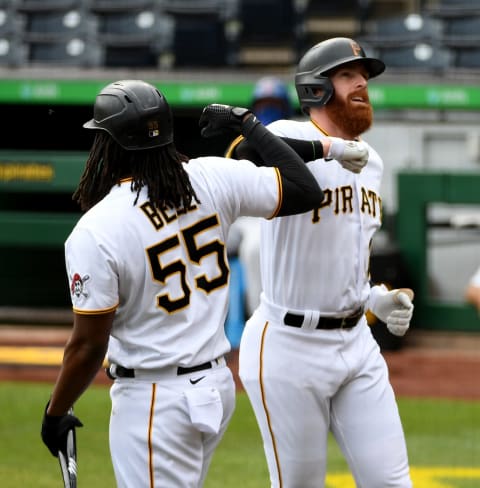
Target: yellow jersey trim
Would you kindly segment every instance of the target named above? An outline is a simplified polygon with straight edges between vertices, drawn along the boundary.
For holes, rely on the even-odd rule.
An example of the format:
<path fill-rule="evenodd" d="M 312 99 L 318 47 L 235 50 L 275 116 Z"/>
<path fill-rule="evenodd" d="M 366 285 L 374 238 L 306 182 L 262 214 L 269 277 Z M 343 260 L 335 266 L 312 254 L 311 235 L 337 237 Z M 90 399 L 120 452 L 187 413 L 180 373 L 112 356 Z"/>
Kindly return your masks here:
<path fill-rule="evenodd" d="M 109 313 L 116 310 L 120 304 L 116 304 L 116 305 L 107 309 L 89 310 L 83 310 L 72 307 L 74 313 L 78 314 L 79 315 L 100 315 Z"/>
<path fill-rule="evenodd" d="M 312 119 L 310 119 L 310 122 L 319 130 L 326 136 L 329 136 L 329 134 L 322 128 Z"/>
<path fill-rule="evenodd" d="M 278 168 L 274 167 L 277 179 L 278 194 L 279 196 L 277 205 L 274 212 L 268 219 L 272 219 L 272 218 L 276 217 L 281 208 L 283 201 L 283 187 L 281 178 L 281 174 Z"/>
<path fill-rule="evenodd" d="M 232 154 L 234 149 L 244 140 L 244 136 L 240 135 L 234 139 L 228 148 L 225 154 L 225 157 L 228 158 L 232 158 Z"/>

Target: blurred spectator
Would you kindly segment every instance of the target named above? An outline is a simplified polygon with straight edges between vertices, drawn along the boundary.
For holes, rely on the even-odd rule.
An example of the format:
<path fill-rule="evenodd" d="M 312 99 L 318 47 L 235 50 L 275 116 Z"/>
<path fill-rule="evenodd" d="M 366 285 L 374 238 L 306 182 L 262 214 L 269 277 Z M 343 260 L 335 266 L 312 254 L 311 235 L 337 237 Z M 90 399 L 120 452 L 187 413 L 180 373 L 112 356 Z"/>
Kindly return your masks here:
<path fill-rule="evenodd" d="M 465 299 L 470 303 L 476 307 L 480 314 L 480 266 L 475 273 L 470 279 L 465 292 Z"/>
<path fill-rule="evenodd" d="M 293 114 L 293 107 L 287 85 L 283 81 L 276 77 L 272 76 L 267 76 L 259 79 L 255 85 L 250 108 L 260 121 L 265 125 L 280 119 L 289 119 Z"/>

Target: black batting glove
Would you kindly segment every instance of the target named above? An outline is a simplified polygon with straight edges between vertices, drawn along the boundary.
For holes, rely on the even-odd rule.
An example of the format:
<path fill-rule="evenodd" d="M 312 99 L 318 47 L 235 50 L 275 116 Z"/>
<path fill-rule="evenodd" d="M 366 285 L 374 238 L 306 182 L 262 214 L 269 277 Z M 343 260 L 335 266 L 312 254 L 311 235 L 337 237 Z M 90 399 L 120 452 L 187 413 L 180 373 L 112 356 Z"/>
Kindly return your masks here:
<path fill-rule="evenodd" d="M 252 112 L 246 108 L 236 107 L 220 104 L 210 104 L 204 108 L 199 121 L 199 125 L 201 129 L 201 135 L 205 138 L 234 133 L 240 133 L 243 125 L 243 119 L 245 115 Z"/>
<path fill-rule="evenodd" d="M 49 449 L 53 456 L 58 457 L 58 451 L 66 446 L 67 437 L 69 430 L 73 429 L 76 427 L 82 427 L 83 425 L 77 417 L 69 413 L 59 416 L 52 416 L 47 414 L 48 402 L 47 404 L 42 421 L 41 436 L 44 443 Z"/>

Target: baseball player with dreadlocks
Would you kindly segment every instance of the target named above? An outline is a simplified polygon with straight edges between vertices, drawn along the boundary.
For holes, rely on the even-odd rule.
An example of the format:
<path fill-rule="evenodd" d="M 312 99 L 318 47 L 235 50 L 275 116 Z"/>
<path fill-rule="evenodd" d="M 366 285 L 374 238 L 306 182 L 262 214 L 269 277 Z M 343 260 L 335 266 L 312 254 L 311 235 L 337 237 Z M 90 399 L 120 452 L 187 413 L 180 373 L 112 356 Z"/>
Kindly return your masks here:
<path fill-rule="evenodd" d="M 324 486 L 327 461 L 327 437 L 330 430 L 338 444 L 359 488 L 407 488 L 412 487 L 405 439 L 393 390 L 389 382 L 387 366 L 367 323 L 365 313 L 369 309 L 386 324 L 391 333 L 401 336 L 408 330 L 413 310 L 413 292 L 408 289 L 388 290 L 385 286 L 370 284 L 369 267 L 370 248 L 374 233 L 381 225 L 382 208 L 379 191 L 383 168 L 382 159 L 372 147 L 363 141 L 369 157 L 339 161 L 330 153 L 325 159 L 317 157 L 307 164 L 324 191 L 325 197 L 320 206 L 308 213 L 261 222 L 261 251 L 262 292 L 261 303 L 245 326 L 240 345 L 240 376 L 251 402 L 262 434 L 272 488 L 319 488 Z M 369 79 L 380 75 L 386 67 L 381 60 L 369 57 L 353 39 L 334 38 L 319 43 L 307 51 L 298 64 L 295 83 L 302 110 L 310 119 L 303 121 L 281 120 L 268 125 L 269 130 L 283 137 L 310 140 L 333 136 L 360 141 L 360 137 L 372 124 L 372 112 L 367 87 Z M 250 153 L 248 141 L 243 141 L 232 150 L 236 158 Z"/>
<path fill-rule="evenodd" d="M 230 369 L 226 367 L 225 355 L 230 349 L 224 330 L 228 301 L 229 272 L 225 244 L 229 227 L 238 216 L 247 215 L 268 218 L 307 211 L 320 205 L 324 195 L 307 167 L 294 150 L 265 128 L 248 110 L 213 104 L 205 108 L 200 120 L 202 136 L 211 137 L 227 129 L 236 134 L 241 133 L 256 149 L 267 163 L 261 168 L 248 161 L 234 161 L 217 157 L 189 159 L 177 151 L 174 142 L 172 114 L 165 98 L 154 86 L 139 80 L 126 80 L 109 84 L 97 96 L 94 106 L 94 118 L 83 126 L 95 131 L 95 139 L 74 198 L 85 212 L 64 244 L 74 315 L 73 330 L 65 348 L 63 363 L 42 421 L 42 439 L 55 457 L 65 440 L 66 433 L 82 423 L 69 410 L 94 379 L 106 355 L 109 363 L 108 373 L 114 382 L 111 388 L 110 450 L 117 484 L 120 488 L 162 487 L 193 488 L 202 486 L 215 448 L 223 435 L 233 412 L 235 387 Z M 319 142 L 309 145 L 317 151 L 324 150 Z M 325 151 L 329 151 L 330 141 L 326 140 Z"/>

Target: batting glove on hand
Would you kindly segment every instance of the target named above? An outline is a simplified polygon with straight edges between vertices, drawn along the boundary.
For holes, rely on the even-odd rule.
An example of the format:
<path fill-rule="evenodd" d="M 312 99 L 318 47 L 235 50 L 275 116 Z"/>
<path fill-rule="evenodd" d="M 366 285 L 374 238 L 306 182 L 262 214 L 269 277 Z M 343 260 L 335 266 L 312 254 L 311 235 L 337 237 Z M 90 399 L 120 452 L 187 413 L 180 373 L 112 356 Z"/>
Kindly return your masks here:
<path fill-rule="evenodd" d="M 46 411 L 48 407 L 48 402 L 45 411 L 44 416 L 42 421 L 41 436 L 44 443 L 49 449 L 53 456 L 58 457 L 58 451 L 66 445 L 67 437 L 69 430 L 73 429 L 76 427 L 82 427 L 83 425 L 77 417 L 69 413 L 59 416 L 52 416 L 47 414 Z"/>
<path fill-rule="evenodd" d="M 403 336 L 409 328 L 414 308 L 412 301 L 414 297 L 413 290 L 406 288 L 396 289 L 389 291 L 384 285 L 372 287 L 369 303 L 369 308 L 380 320 L 384 322 L 391 333 L 397 336 Z"/>
<path fill-rule="evenodd" d="M 251 111 L 245 108 L 236 107 L 220 104 L 210 104 L 204 108 L 199 121 L 199 125 L 201 129 L 201 135 L 206 138 L 231 133 L 232 131 L 240 133 L 243 125 L 243 119 L 246 114 L 251 113 Z"/>
<path fill-rule="evenodd" d="M 335 137 L 329 137 L 331 144 L 330 148 L 325 160 L 330 160 L 335 159 L 347 170 L 357 174 L 360 173 L 364 166 L 367 164 L 369 156 L 368 150 L 366 146 L 363 142 L 346 140 Z"/>

